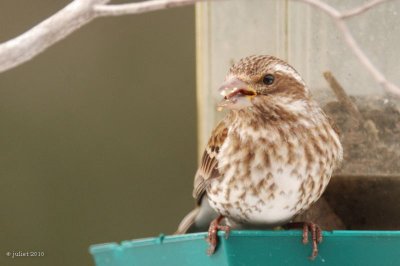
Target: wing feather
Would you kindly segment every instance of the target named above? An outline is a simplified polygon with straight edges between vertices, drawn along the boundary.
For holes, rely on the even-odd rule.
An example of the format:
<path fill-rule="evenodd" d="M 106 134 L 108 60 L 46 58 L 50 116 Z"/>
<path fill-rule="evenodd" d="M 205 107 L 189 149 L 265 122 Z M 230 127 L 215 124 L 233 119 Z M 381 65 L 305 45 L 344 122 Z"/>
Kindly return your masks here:
<path fill-rule="evenodd" d="M 213 178 L 217 178 L 221 175 L 218 170 L 218 165 L 217 156 L 219 152 L 220 148 L 226 139 L 228 130 L 224 122 L 222 120 L 216 127 L 213 131 L 202 157 L 200 165 L 196 173 L 194 181 L 194 185 L 193 196 L 196 200 L 196 202 L 200 202 L 210 182 Z"/>

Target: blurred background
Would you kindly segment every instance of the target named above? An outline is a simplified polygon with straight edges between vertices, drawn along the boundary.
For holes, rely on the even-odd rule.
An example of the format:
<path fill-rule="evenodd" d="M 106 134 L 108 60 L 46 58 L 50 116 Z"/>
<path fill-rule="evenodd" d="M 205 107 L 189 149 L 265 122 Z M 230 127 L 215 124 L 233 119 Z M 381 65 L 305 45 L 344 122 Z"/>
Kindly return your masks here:
<path fill-rule="evenodd" d="M 194 7 L 185 7 L 138 15 L 99 19 L 87 25 L 29 62 L 0 75 L 0 147 L 0 265 L 94 265 L 87 249 L 91 244 L 154 236 L 160 233 L 172 234 L 183 215 L 194 205 L 191 195 L 193 176 L 197 166 L 196 138 L 195 41 Z M 68 4 L 69 0 L 44 0 L 40 1 L 2 0 L 0 4 L 0 43 L 22 33 Z M 10 251 L 38 251 L 46 253 L 44 257 L 10 259 L 5 254 Z"/>
<path fill-rule="evenodd" d="M 180 220 L 194 205 L 191 195 L 193 178 L 197 165 L 196 146 L 203 147 L 214 124 L 223 114 L 216 112 L 215 104 L 219 97 L 216 90 L 230 65 L 243 56 L 254 54 L 271 54 L 286 60 L 299 71 L 324 109 L 336 122 L 342 133 L 345 162 L 337 172 L 324 195 L 325 200 L 347 229 L 400 229 L 400 219 L 398 197 L 400 193 L 400 101 L 384 91 L 343 41 L 342 34 L 326 14 L 298 1 L 282 0 L 233 0 L 198 3 L 196 11 L 196 31 L 194 7 L 177 8 L 139 15 L 97 19 L 27 63 L 0 75 L 0 247 L 0 265 L 94 265 L 87 249 L 92 244 L 120 241 L 173 233 Z M 346 21 L 350 30 L 370 60 L 395 84 L 400 84 L 399 46 L 400 26 L 399 20 L 400 1 L 390 1 Z M 0 4 L 0 43 L 20 34 L 65 6 L 70 0 L 44 1 L 2 0 Z M 349 107 L 324 78 L 323 72 L 332 74 L 342 86 L 345 98 L 354 103 L 358 117 L 352 116 Z M 340 11 L 353 9 L 368 0 L 325 0 Z M 9 259 L 6 252 L 44 251 L 45 257 Z M 195 79 L 196 67 L 198 89 L 196 94 Z M 197 52 L 195 48 L 195 30 L 197 35 Z M 199 60 L 195 69 L 195 54 Z M 196 116 L 196 96 L 199 110 Z M 132 2 L 125 0 L 112 3 Z"/>

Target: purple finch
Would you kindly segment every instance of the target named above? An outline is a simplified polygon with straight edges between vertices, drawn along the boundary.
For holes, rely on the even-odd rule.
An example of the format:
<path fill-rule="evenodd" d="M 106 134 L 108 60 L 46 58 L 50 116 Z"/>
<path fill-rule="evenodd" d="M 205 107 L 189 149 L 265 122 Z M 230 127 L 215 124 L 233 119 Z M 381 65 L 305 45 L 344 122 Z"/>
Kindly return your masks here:
<path fill-rule="evenodd" d="M 224 230 L 228 233 L 230 228 L 249 228 L 272 227 L 286 224 L 295 216 L 310 207 L 323 193 L 331 177 L 333 171 L 342 158 L 342 147 L 337 133 L 324 113 L 316 102 L 311 99 L 310 92 L 302 78 L 295 69 L 285 62 L 272 56 L 261 55 L 243 58 L 231 67 L 220 90 L 223 99 L 219 106 L 229 110 L 225 117 L 214 129 L 203 155 L 200 165 L 195 176 L 193 194 L 198 206 L 183 219 L 176 233 L 184 233 L 211 221 L 212 214 L 216 212 L 209 228 L 208 240 L 210 244 L 209 254 L 214 253 L 217 243 L 216 230 Z M 313 258 L 317 255 L 317 243 L 322 240 L 320 228 L 312 223 L 304 223 L 304 239 L 306 243 L 309 228 L 313 234 Z M 219 225 L 224 217 L 227 225 Z"/>

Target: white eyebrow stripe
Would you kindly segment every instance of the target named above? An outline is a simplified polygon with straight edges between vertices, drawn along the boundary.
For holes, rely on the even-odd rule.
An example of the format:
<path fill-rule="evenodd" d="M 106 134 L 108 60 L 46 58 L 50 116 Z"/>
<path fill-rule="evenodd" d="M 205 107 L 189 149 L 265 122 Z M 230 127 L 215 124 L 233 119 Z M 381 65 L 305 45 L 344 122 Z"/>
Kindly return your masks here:
<path fill-rule="evenodd" d="M 298 73 L 291 67 L 286 65 L 280 64 L 276 64 L 273 68 L 273 70 L 285 73 L 293 77 L 298 81 L 304 85 L 305 85 L 305 83 L 304 81 Z"/>

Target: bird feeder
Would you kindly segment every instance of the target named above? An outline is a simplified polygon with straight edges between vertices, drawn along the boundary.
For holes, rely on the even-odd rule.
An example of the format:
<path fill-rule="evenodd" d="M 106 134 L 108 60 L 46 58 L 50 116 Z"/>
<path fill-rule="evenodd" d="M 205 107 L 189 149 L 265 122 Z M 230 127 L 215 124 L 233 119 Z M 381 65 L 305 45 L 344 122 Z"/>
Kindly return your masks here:
<path fill-rule="evenodd" d="M 296 68 L 312 92 L 313 97 L 333 120 L 341 134 L 341 140 L 344 147 L 344 161 L 334 175 L 321 201 L 306 216 L 315 220 L 325 217 L 321 224 L 330 229 L 384 229 L 391 230 L 400 229 L 400 205 L 397 199 L 400 193 L 400 90 L 391 91 L 392 84 L 400 84 L 400 52 L 398 44 L 400 40 L 400 25 L 398 21 L 400 2 L 394 1 L 372 6 L 366 1 L 328 1 L 334 11 L 326 11 L 318 0 L 316 5 L 310 5 L 305 1 L 286 0 L 282 1 L 237 1 L 208 2 L 197 6 L 197 65 L 199 120 L 199 147 L 201 152 L 208 139 L 209 133 L 223 115 L 214 108 L 220 97 L 216 88 L 221 84 L 228 68 L 240 58 L 254 54 L 269 54 L 283 59 Z M 326 220 L 327 215 L 333 213 L 334 218 Z M 342 18 L 334 17 L 336 11 Z"/>
<path fill-rule="evenodd" d="M 306 265 L 336 265 L 340 264 L 365 265 L 400 265 L 397 248 L 400 241 L 400 221 L 399 205 L 400 185 L 400 91 L 395 84 L 400 85 L 400 24 L 398 20 L 400 1 L 330 1 L 328 7 L 321 1 L 292 0 L 250 1 L 231 0 L 204 2 L 196 5 L 197 35 L 197 71 L 199 151 L 202 151 L 213 128 L 222 116 L 215 107 L 220 98 L 217 90 L 230 66 L 240 58 L 255 54 L 268 54 L 284 59 L 297 69 L 312 92 L 314 98 L 334 121 L 339 131 L 344 148 L 344 161 L 333 177 L 321 200 L 300 218 L 313 220 L 327 229 L 347 229 L 343 231 L 324 232 L 325 240 L 321 245 L 319 255 L 313 263 L 308 260 L 310 249 L 300 243 L 300 231 L 234 231 L 228 240 L 221 239 L 221 245 L 214 256 L 206 256 L 205 233 L 162 237 L 91 246 L 90 250 L 98 266 L 113 265 Z"/>
<path fill-rule="evenodd" d="M 386 265 L 399 265 L 398 250 L 400 243 L 400 232 L 378 232 L 346 231 L 324 232 L 325 242 L 320 248 L 320 255 L 313 261 L 309 260 L 306 255 L 310 252 L 310 247 L 299 243 L 301 236 L 301 231 L 233 231 L 229 239 L 225 239 L 223 233 L 220 234 L 221 242 L 218 252 L 211 256 L 206 255 L 207 244 L 204 240 L 206 233 L 189 234 L 180 236 L 165 236 L 129 241 L 125 241 L 120 244 L 113 243 L 91 246 L 90 251 L 94 258 L 97 266 L 120 266 L 155 265 L 172 266 L 179 265 L 202 266 L 207 265 L 224 266 L 249 265 L 253 266 L 262 265 L 282 266 L 287 265 L 322 265 L 326 266 L 335 265 L 361 265 L 365 266 Z M 369 249 L 374 246 L 374 250 Z"/>

